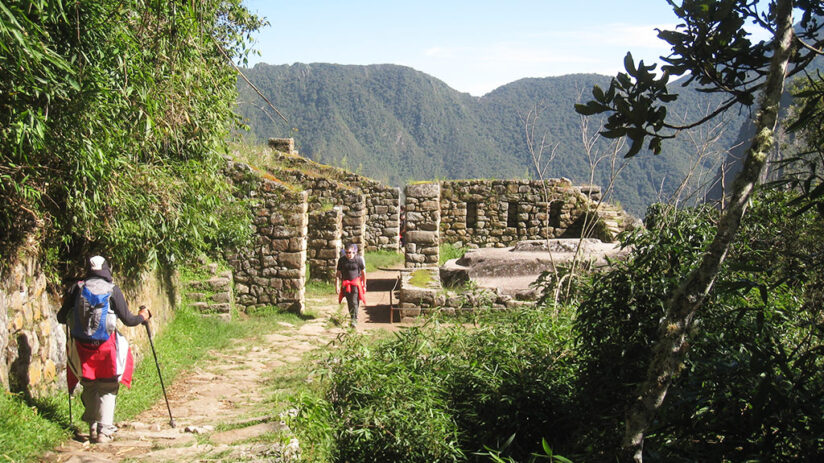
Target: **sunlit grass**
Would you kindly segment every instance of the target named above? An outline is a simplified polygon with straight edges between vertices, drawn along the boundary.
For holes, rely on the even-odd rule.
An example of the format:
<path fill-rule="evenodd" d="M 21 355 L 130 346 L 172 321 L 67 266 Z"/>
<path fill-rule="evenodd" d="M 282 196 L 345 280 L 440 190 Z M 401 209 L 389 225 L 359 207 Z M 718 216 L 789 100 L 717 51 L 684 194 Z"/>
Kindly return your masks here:
<path fill-rule="evenodd" d="M 404 258 L 404 254 L 389 250 L 382 250 L 378 251 L 373 251 L 365 253 L 366 269 L 367 274 L 376 271 L 380 268 L 386 268 L 403 266 Z"/>
<path fill-rule="evenodd" d="M 70 434 L 68 427 L 68 406 L 66 395 L 50 397 L 45 399 L 34 401 L 26 401 L 23 397 L 0 390 L 0 461 L 31 461 L 34 457 L 51 448 L 68 438 Z"/>

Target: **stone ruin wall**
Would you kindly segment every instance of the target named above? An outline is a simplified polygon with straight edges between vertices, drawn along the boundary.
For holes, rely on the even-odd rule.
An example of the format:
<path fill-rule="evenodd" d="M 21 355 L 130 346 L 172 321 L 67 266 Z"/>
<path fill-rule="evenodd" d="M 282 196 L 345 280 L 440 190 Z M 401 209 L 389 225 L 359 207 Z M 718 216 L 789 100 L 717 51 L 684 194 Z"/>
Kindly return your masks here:
<path fill-rule="evenodd" d="M 568 179 L 551 179 L 546 181 L 549 203 L 544 199 L 545 193 L 541 181 L 517 180 L 469 180 L 440 182 L 440 242 L 479 247 L 510 247 L 519 241 L 552 238 L 576 238 L 582 236 L 585 222 L 595 224 L 587 235 L 607 241 L 613 241 L 597 223 L 598 216 L 586 213 L 595 207 L 601 189 L 591 186 L 575 188 Z"/>
<path fill-rule="evenodd" d="M 439 244 L 454 243 L 470 247 L 510 247 L 523 240 L 539 240 L 549 238 L 577 238 L 585 235 L 610 243 L 623 226 L 621 222 L 628 216 L 619 208 L 600 203 L 600 188 L 593 186 L 574 187 L 568 179 L 552 179 L 543 184 L 539 181 L 515 180 L 463 180 L 413 184 L 406 187 L 406 201 L 405 266 L 423 271 L 437 272 L 439 257 Z M 401 314 L 411 315 L 439 308 L 455 312 L 482 302 L 500 308 L 521 305 L 526 302 L 485 290 L 460 296 L 444 294 L 438 276 L 432 276 L 428 287 L 422 288 L 410 285 L 411 273 L 403 276 L 399 297 Z"/>
<path fill-rule="evenodd" d="M 252 241 L 248 247 L 226 255 L 227 261 L 232 268 L 235 285 L 235 303 L 245 309 L 268 306 L 276 306 L 295 313 L 302 313 L 304 309 L 304 281 L 307 257 L 308 205 L 306 191 L 297 191 L 291 186 L 278 181 L 265 172 L 258 171 L 245 164 L 229 161 L 224 173 L 237 188 L 237 194 L 242 198 L 251 198 L 256 202 L 254 211 Z"/>
<path fill-rule="evenodd" d="M 269 144 L 274 156 L 283 166 L 294 169 L 315 171 L 323 176 L 334 179 L 341 183 L 361 190 L 365 197 L 365 218 L 366 226 L 364 234 L 365 251 L 384 250 L 399 250 L 399 232 L 400 192 L 398 188 L 389 187 L 371 179 L 337 168 L 320 164 L 296 154 L 294 147 L 294 140 L 290 138 L 271 138 Z"/>
<path fill-rule="evenodd" d="M 342 245 L 341 238 L 343 213 L 340 208 L 335 207 L 330 210 L 310 213 L 309 222 L 307 252 L 307 261 L 309 265 L 311 280 L 331 282 L 335 281 L 337 262 Z"/>
<path fill-rule="evenodd" d="M 39 397 L 65 389 L 66 351 L 65 325 L 57 323 L 56 315 L 62 304 L 62 292 L 69 288 L 55 289 L 51 287 L 40 263 L 39 250 L 35 250 L 21 257 L 0 273 L 0 388 Z M 179 302 L 179 282 L 177 276 L 158 271 L 145 273 L 135 280 L 119 279 L 116 267 L 114 273 L 115 281 L 121 288 L 131 311 L 136 312 L 139 305 L 145 305 L 153 312 L 152 325 L 153 333 L 162 333 L 172 316 L 173 311 Z M 135 327 L 126 327 L 119 322 L 117 329 L 128 338 L 137 363 L 146 355 L 151 356 L 145 329 L 142 325 Z"/>
<path fill-rule="evenodd" d="M 441 212 L 440 202 L 441 198 L 441 189 L 439 183 L 421 183 L 417 184 L 407 185 L 405 192 L 406 198 L 406 230 L 404 235 L 405 241 L 405 267 L 409 268 L 420 267 L 437 267 L 439 259 Z"/>
<path fill-rule="evenodd" d="M 331 207 L 339 207 L 342 212 L 342 225 L 340 234 L 337 238 L 344 244 L 353 243 L 358 245 L 363 250 L 366 237 L 367 210 L 366 197 L 360 190 L 325 177 L 310 174 L 294 169 L 280 169 L 271 173 L 279 179 L 303 188 L 308 194 L 310 217 L 310 229 L 323 225 L 322 223 L 317 225 L 312 223 L 315 212 L 327 210 Z"/>

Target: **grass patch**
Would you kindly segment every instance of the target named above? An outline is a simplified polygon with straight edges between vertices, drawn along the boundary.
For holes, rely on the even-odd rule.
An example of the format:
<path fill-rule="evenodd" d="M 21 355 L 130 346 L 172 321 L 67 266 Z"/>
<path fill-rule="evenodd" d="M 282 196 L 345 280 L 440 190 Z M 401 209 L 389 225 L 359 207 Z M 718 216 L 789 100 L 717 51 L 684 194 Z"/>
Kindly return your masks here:
<path fill-rule="evenodd" d="M 373 251 L 365 253 L 366 267 L 367 274 L 370 272 L 376 271 L 381 267 L 399 267 L 403 266 L 404 260 L 404 255 L 400 253 L 390 250 L 381 250 L 377 251 Z"/>
<path fill-rule="evenodd" d="M 0 391 L 0 461 L 31 461 L 38 455 L 69 438 L 71 434 L 68 425 L 68 407 L 65 394 L 61 404 L 59 396 L 36 400 L 26 400 L 19 395 L 9 393 L 5 391 Z"/>
<path fill-rule="evenodd" d="M 458 247 L 450 243 L 445 243 L 440 246 L 439 253 L 439 266 L 444 265 L 448 260 L 461 258 L 467 252 L 469 248 L 465 247 Z"/>
<path fill-rule="evenodd" d="M 422 288 L 426 287 L 433 281 L 432 274 L 429 270 L 425 269 L 419 269 L 412 272 L 409 282 L 411 285 Z"/>
<path fill-rule="evenodd" d="M 305 288 L 305 294 L 306 298 L 319 298 L 328 297 L 336 293 L 335 283 L 313 280 L 307 282 Z"/>
<path fill-rule="evenodd" d="M 214 318 L 202 316 L 186 305 L 176 310 L 174 318 L 159 336 L 153 338 L 164 382 L 168 388 L 177 377 L 208 356 L 209 350 L 227 348 L 234 339 L 260 335 L 273 332 L 283 328 L 279 323 L 284 321 L 297 326 L 304 322 L 305 317 L 272 309 L 227 322 Z M 68 404 L 65 393 L 50 397 L 25 401 L 22 397 L 2 392 L 0 398 L 0 461 L 29 461 L 71 437 Z M 118 397 L 115 422 L 132 419 L 138 414 L 162 399 L 162 391 L 152 353 L 149 348 L 136 368 L 131 389 L 121 388 Z M 84 425 L 79 418 L 84 411 L 77 392 L 71 400 L 74 426 L 83 429 Z"/>

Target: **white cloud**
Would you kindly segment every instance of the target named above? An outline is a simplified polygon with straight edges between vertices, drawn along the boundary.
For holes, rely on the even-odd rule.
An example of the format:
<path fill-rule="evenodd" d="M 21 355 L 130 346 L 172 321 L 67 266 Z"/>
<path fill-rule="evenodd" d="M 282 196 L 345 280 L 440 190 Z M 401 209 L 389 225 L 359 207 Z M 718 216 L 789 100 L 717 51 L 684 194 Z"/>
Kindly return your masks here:
<path fill-rule="evenodd" d="M 537 34 L 525 34 L 521 37 L 508 36 L 508 40 L 464 45 L 441 43 L 419 51 L 416 59 L 405 64 L 438 77 L 457 89 L 476 95 L 482 95 L 501 85 L 526 77 L 543 77 L 577 73 L 593 73 L 612 75 L 623 70 L 623 57 L 627 51 L 631 51 L 636 60 L 643 60 L 648 64 L 655 62 L 660 56 L 668 54 L 669 48 L 666 43 L 657 38 L 655 28 L 672 29 L 675 25 L 667 24 L 641 26 L 622 23 L 613 23 L 602 25 L 589 25 L 571 30 L 555 29 L 551 31 Z"/>
<path fill-rule="evenodd" d="M 640 48 L 651 48 L 656 49 L 667 48 L 666 43 L 659 39 L 657 35 L 656 27 L 662 29 L 672 29 L 675 25 L 649 25 L 641 26 L 617 23 L 601 25 L 596 28 L 589 28 L 582 30 L 570 31 L 568 35 L 590 46 L 618 46 L 626 48 L 628 50 Z"/>

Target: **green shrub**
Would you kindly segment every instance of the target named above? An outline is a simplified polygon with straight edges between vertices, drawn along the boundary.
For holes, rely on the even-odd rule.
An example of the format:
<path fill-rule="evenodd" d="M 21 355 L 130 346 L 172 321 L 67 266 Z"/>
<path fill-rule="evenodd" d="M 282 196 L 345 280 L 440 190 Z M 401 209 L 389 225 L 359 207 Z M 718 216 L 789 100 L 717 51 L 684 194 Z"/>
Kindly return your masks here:
<path fill-rule="evenodd" d="M 582 367 L 577 381 L 579 394 L 576 401 L 580 410 L 581 441 L 580 449 L 597 454 L 610 454 L 618 449 L 623 431 L 623 417 L 628 403 L 633 399 L 638 384 L 644 380 L 652 346 L 657 337 L 659 321 L 665 312 L 665 304 L 670 293 L 690 270 L 696 266 L 715 229 L 712 219 L 718 214 L 710 207 L 692 210 L 668 211 L 662 207 L 651 207 L 646 220 L 647 228 L 624 236 L 623 244 L 635 248 L 631 258 L 615 264 L 609 271 L 594 274 L 577 289 L 582 296 L 575 325 L 575 336 L 578 341 L 577 351 Z"/>
<path fill-rule="evenodd" d="M 433 322 L 421 328 L 411 328 L 400 332 L 390 341 L 371 344 L 358 337 L 347 337 L 328 362 L 330 376 L 326 397 L 331 406 L 335 461 L 394 461 L 403 462 L 462 461 L 487 448 L 500 448 L 507 437 L 516 436 L 504 452 L 519 458 L 541 449 L 543 437 L 553 444 L 566 441 L 570 414 L 571 380 L 575 370 L 571 360 L 571 321 L 568 317 L 555 320 L 547 310 L 524 309 L 510 312 L 488 313 L 479 327 L 447 326 Z"/>
<path fill-rule="evenodd" d="M 8 262 L 32 231 L 47 253 L 57 250 L 61 261 L 69 266 L 91 252 L 109 255 L 119 274 L 135 274 L 155 263 L 178 263 L 207 250 L 214 251 L 246 240 L 251 219 L 247 208 L 233 199 L 231 187 L 219 172 L 229 131 L 239 124 L 233 110 L 237 93 L 237 75 L 230 61 L 246 59 L 250 34 L 264 23 L 236 0 L 212 0 L 190 3 L 96 0 L 65 2 L 4 1 L 0 22 L 0 39 L 11 46 L 0 48 L 2 66 L 0 120 L 0 261 Z"/>
<path fill-rule="evenodd" d="M 564 448 L 568 440 L 573 412 L 570 407 L 576 368 L 573 355 L 572 318 L 569 310 L 561 310 L 557 319 L 551 311 L 532 307 L 510 311 L 490 311 L 481 316 L 478 327 L 474 329 L 459 329 L 457 335 L 445 337 L 441 342 L 449 354 L 450 363 L 444 374 L 450 405 L 461 433 L 461 448 L 475 453 L 485 447 L 500 448 L 510 435 L 515 437 L 502 454 L 521 460 L 533 452 L 542 449 L 542 440 L 546 439 L 552 447 Z"/>
<path fill-rule="evenodd" d="M 459 461 L 462 454 L 457 446 L 457 429 L 447 410 L 447 404 L 438 383 L 434 366 L 437 362 L 433 344 L 429 342 L 417 342 L 417 330 L 400 333 L 397 341 L 373 346 L 364 343 L 362 338 L 352 336 L 345 338 L 338 352 L 330 363 L 332 376 L 327 396 L 333 411 L 336 443 L 334 460 L 354 463 L 379 461 L 412 462 Z"/>
<path fill-rule="evenodd" d="M 822 302 L 824 247 L 818 238 L 824 230 L 821 217 L 810 213 L 794 215 L 787 205 L 792 196 L 758 193 L 726 261 L 691 330 L 687 358 L 644 441 L 647 458 L 657 461 L 760 461 L 767 457 L 779 461 L 811 461 L 824 454 L 824 361 L 819 353 L 824 350 L 824 308 Z M 653 209 L 647 220 L 649 230 L 625 237 L 636 250 L 632 258 L 605 273 L 594 275 L 582 293 L 587 295 L 580 306 L 576 323 L 582 366 L 577 403 L 581 412 L 581 438 L 576 450 L 588 455 L 588 460 L 609 461 L 619 445 L 624 411 L 646 374 L 645 369 L 669 293 L 699 261 L 704 245 L 712 236 L 714 211 L 703 209 L 663 213 L 663 209 Z"/>
<path fill-rule="evenodd" d="M 824 247 L 819 238 L 824 232 L 824 220 L 812 211 L 795 216 L 788 204 L 795 197 L 784 193 L 762 192 L 755 197 L 717 283 L 716 296 L 705 308 L 685 366 L 662 411 L 661 425 L 653 442 L 658 454 L 668 460 L 738 461 L 759 460 L 768 455 L 775 461 L 814 461 L 824 454 L 824 379 L 824 309 L 821 290 L 824 286 Z"/>

